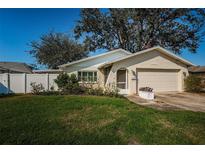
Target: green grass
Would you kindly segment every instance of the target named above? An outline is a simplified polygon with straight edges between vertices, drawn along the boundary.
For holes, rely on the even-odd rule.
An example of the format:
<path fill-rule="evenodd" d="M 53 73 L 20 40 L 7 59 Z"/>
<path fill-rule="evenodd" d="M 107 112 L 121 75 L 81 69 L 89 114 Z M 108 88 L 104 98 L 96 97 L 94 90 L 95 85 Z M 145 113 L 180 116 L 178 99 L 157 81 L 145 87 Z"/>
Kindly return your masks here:
<path fill-rule="evenodd" d="M 0 98 L 0 144 L 205 144 L 205 113 L 185 111 L 160 111 L 136 105 L 123 98 L 98 97 L 92 96 L 25 96 L 16 96 Z"/>

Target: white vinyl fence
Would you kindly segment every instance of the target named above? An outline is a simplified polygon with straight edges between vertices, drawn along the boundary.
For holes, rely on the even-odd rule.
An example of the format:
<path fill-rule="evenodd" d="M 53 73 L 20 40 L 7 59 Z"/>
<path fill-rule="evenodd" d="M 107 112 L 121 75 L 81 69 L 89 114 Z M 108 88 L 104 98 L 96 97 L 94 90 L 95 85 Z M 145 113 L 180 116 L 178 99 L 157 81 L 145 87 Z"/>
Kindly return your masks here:
<path fill-rule="evenodd" d="M 37 83 L 35 84 L 39 84 L 41 83 L 45 89 L 46 90 L 50 90 L 52 86 L 54 89 L 55 90 L 59 89 L 54 81 L 54 79 L 56 79 L 58 75 L 59 74 L 28 74 L 20 73 L 22 74 L 6 73 L 2 73 L 4 74 L 0 74 L 0 93 L 5 93 L 3 94 L 12 93 L 30 93 L 32 89 L 30 84 L 33 82 Z"/>

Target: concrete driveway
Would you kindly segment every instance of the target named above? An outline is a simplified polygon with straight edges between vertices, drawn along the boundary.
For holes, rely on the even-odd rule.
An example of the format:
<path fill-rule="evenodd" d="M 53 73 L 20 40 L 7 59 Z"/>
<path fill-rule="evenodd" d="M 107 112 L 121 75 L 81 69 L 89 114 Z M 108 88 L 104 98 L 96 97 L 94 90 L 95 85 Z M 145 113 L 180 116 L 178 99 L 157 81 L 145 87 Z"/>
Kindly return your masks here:
<path fill-rule="evenodd" d="M 178 108 L 185 109 L 185 110 L 198 111 L 205 112 L 205 94 L 201 94 L 185 93 L 187 92 L 179 93 L 168 92 L 164 93 L 157 93 L 156 96 L 156 100 L 155 98 L 154 102 L 160 102 L 165 103 L 169 105 L 174 106 Z"/>

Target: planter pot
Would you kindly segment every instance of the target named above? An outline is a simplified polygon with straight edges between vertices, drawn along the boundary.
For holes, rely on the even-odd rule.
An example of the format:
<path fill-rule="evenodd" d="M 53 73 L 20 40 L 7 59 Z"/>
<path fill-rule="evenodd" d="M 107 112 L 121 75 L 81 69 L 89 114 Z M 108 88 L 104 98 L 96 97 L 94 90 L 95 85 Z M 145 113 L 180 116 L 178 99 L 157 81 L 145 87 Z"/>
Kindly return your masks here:
<path fill-rule="evenodd" d="M 154 98 L 154 92 L 140 91 L 139 92 L 139 96 L 142 98 L 149 100 L 153 100 Z"/>

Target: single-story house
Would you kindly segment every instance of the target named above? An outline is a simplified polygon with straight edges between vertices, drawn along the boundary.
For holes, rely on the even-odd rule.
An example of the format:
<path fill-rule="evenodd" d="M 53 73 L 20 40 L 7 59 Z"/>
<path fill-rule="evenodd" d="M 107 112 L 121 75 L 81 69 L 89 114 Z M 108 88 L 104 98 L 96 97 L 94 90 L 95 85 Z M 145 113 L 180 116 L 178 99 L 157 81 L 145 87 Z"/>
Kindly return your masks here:
<path fill-rule="evenodd" d="M 188 67 L 195 65 L 190 62 L 159 46 L 156 46 L 133 54 L 128 51 L 122 49 L 118 49 L 95 56 L 83 59 L 69 63 L 58 66 L 60 67 L 58 68 L 70 74 L 72 73 L 76 74 L 81 82 L 91 82 L 94 84 L 98 84 L 103 87 L 110 87 L 115 86 L 119 89 L 121 94 L 133 94 L 138 93 L 139 87 L 149 87 L 153 88 L 154 92 L 180 91 L 184 91 L 184 79 L 188 74 L 189 76 Z"/>
<path fill-rule="evenodd" d="M 32 73 L 32 67 L 26 64 L 27 63 L 13 62 L 0 62 L 0 73 Z"/>

